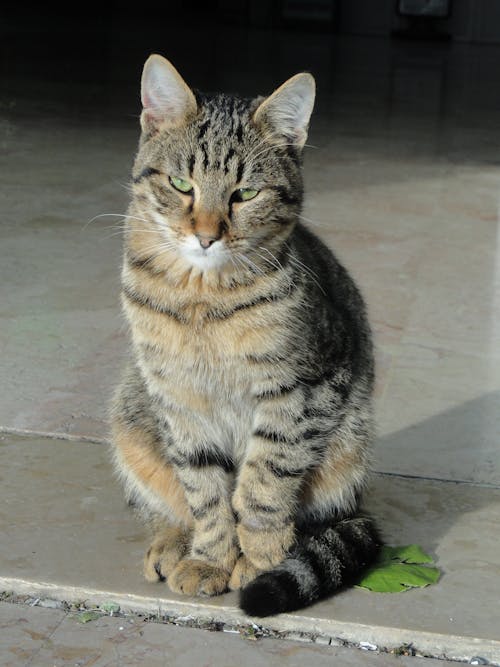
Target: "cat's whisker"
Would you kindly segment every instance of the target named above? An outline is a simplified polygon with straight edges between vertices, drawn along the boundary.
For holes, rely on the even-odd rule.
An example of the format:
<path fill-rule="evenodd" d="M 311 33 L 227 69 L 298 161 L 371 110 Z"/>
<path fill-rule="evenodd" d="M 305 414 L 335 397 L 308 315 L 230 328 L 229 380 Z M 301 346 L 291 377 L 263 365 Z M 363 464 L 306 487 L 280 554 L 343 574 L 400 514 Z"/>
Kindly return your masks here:
<path fill-rule="evenodd" d="M 242 258 L 237 255 L 230 255 L 230 260 L 232 264 L 237 272 L 248 272 L 248 267 L 246 263 L 244 262 Z"/>
<path fill-rule="evenodd" d="M 322 229 L 326 229 L 330 228 L 328 224 L 324 221 L 314 220 L 303 215 L 298 213 L 292 213 L 301 220 L 315 227 Z"/>
<path fill-rule="evenodd" d="M 271 266 L 275 269 L 279 269 L 280 267 L 277 266 L 275 262 L 270 259 L 266 257 L 262 254 L 255 251 L 255 253 L 261 260 L 265 262 Z"/>
<path fill-rule="evenodd" d="M 147 229 L 143 227 L 133 227 L 127 224 L 122 221 L 114 225 L 109 225 L 101 229 L 118 229 L 123 231 L 121 232 L 128 232 L 126 231 L 135 232 L 149 234 L 160 234 L 160 230 L 156 229 Z"/>
<path fill-rule="evenodd" d="M 102 213 L 95 216 L 86 222 L 81 231 L 85 230 L 90 224 L 101 218 L 108 217 L 122 218 L 122 224 L 126 224 L 126 220 L 136 220 L 150 224 L 152 223 L 152 220 L 148 220 L 148 219 L 130 215 L 131 214 L 113 213 Z"/>
<path fill-rule="evenodd" d="M 253 272 L 259 275 L 265 275 L 265 272 L 254 262 L 248 258 L 245 254 L 241 253 L 237 253 L 237 255 L 240 259 L 242 261 L 248 266 L 252 269 Z"/>
<path fill-rule="evenodd" d="M 292 251 L 291 251 L 289 257 L 290 262 L 297 268 L 304 273 L 310 277 L 313 282 L 314 282 L 324 295 L 327 295 L 324 289 L 320 283 L 317 276 L 311 268 L 306 265 L 294 255 Z M 285 243 L 285 246 L 291 250 L 288 244 Z"/>
<path fill-rule="evenodd" d="M 152 234 L 158 236 L 160 231 L 155 229 L 133 228 L 128 227 L 130 226 L 125 226 L 121 224 L 108 226 L 99 229 L 106 230 L 112 230 L 114 231 L 103 238 L 107 240 L 116 236 L 123 236 L 130 232 L 134 233 L 135 232 L 142 234 Z"/>
<path fill-rule="evenodd" d="M 122 183 L 124 182 L 118 182 L 118 185 L 124 189 L 130 194 L 134 193 L 133 192 L 133 187 L 130 182 Z"/>
<path fill-rule="evenodd" d="M 150 225 L 152 224 L 156 224 L 153 217 L 153 211 L 145 211 L 146 214 L 150 213 L 151 217 L 150 218 L 146 218 L 137 216 L 127 215 L 125 217 L 125 221 L 128 220 L 135 220 L 139 221 L 144 222 Z"/>
<path fill-rule="evenodd" d="M 288 146 L 295 146 L 297 145 L 292 142 L 285 142 L 281 143 L 274 143 L 267 146 L 261 151 L 255 155 L 252 155 L 252 159 L 255 160 L 259 157 L 266 152 L 271 150 L 275 148 L 280 148 Z"/>
<path fill-rule="evenodd" d="M 141 251 L 147 254 L 155 251 L 158 253 L 164 253 L 168 251 L 174 251 L 178 248 L 172 243 L 168 243 L 162 242 L 164 243 L 159 243 L 145 248 L 141 248 Z"/>
<path fill-rule="evenodd" d="M 103 237 L 102 236 L 103 240 L 109 240 L 116 237 L 121 236 L 122 236 L 122 233 L 120 232 L 116 232 L 116 231 L 114 232 L 109 234 Z"/>
<path fill-rule="evenodd" d="M 264 247 L 260 247 L 260 249 L 264 250 L 272 257 L 275 262 L 274 266 L 284 271 L 284 267 L 275 255 L 269 251 L 269 249 Z M 294 280 L 290 280 L 289 288 L 289 292 L 291 291 L 293 287 L 296 287 L 296 283 Z M 263 256 L 262 259 L 266 259 Z"/>
<path fill-rule="evenodd" d="M 95 216 L 90 219 L 83 225 L 82 230 L 82 231 L 86 230 L 89 225 L 93 223 L 97 220 L 104 217 L 123 217 L 121 218 L 127 217 L 123 214 L 115 213 L 103 213 Z"/>
<path fill-rule="evenodd" d="M 164 255 L 172 250 L 171 248 L 164 248 L 155 246 L 154 248 L 142 249 L 142 252 L 146 255 L 150 255 L 146 258 L 142 259 L 143 266 L 147 266 L 163 255 Z"/>
<path fill-rule="evenodd" d="M 264 144 L 268 143 L 269 144 L 271 140 L 270 137 L 266 136 L 257 142 L 255 146 L 253 146 L 249 153 L 246 156 L 246 160 L 249 161 L 258 149 L 259 150 Z"/>
<path fill-rule="evenodd" d="M 264 152 L 268 150 L 272 150 L 274 148 L 278 148 L 288 146 L 297 146 L 292 142 L 284 142 L 276 143 L 274 140 L 272 135 L 266 135 L 262 140 L 255 145 L 246 157 L 247 162 L 248 161 L 253 158 L 257 157 Z M 265 144 L 267 144 L 261 153 L 255 154 L 259 148 L 261 148 Z M 309 146 L 311 145 L 305 144 Z"/>
<path fill-rule="evenodd" d="M 128 226 L 126 227 L 122 227 L 121 229 L 125 232 L 131 232 L 143 234 L 153 234 L 160 235 L 160 230 L 156 229 L 132 228 Z"/>
<path fill-rule="evenodd" d="M 104 228 L 104 230 L 110 229 L 115 231 L 104 238 L 111 238 L 115 236 L 126 236 L 127 233 L 133 232 L 137 232 L 141 234 L 152 234 L 158 236 L 159 232 L 156 230 L 142 230 L 144 229 L 131 230 L 130 228 L 118 227 L 114 227 L 113 226 Z"/>
<path fill-rule="evenodd" d="M 283 270 L 284 267 L 282 265 L 279 261 L 277 257 L 267 248 L 263 246 L 259 246 L 259 249 L 264 251 L 268 253 L 274 261 L 275 263 L 276 268 Z"/>

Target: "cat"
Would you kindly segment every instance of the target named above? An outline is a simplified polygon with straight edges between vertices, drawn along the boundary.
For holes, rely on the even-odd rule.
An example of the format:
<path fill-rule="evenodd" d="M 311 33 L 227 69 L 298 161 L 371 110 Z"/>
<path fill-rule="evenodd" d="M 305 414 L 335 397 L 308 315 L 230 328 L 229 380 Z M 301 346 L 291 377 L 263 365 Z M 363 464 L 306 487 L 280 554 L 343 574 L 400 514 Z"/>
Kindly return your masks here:
<path fill-rule="evenodd" d="M 368 480 L 373 432 L 372 397 L 374 370 L 372 342 L 364 302 L 352 279 L 326 246 L 299 219 L 303 199 L 302 156 L 315 96 L 315 80 L 308 72 L 294 75 L 269 96 L 246 99 L 223 94 L 210 96 L 191 90 L 171 63 L 160 55 L 151 55 L 144 65 L 141 86 L 141 136 L 132 174 L 132 195 L 124 232 L 122 300 L 132 339 L 131 361 L 113 401 L 111 424 L 115 468 L 124 485 L 127 498 L 152 530 L 152 541 L 144 560 L 144 575 L 148 581 L 166 581 L 172 591 L 189 595 L 214 595 L 238 588 L 241 609 L 251 616 L 264 616 L 302 608 L 349 584 L 376 558 L 381 542 L 374 520 L 360 511 L 361 496 Z"/>

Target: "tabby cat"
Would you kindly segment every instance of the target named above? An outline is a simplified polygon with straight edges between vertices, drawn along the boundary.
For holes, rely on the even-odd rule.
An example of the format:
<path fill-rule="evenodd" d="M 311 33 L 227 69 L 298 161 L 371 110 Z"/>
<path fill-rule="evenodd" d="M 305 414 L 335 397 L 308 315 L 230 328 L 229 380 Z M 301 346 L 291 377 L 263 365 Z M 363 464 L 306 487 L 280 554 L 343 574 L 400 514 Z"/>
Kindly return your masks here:
<path fill-rule="evenodd" d="M 362 299 L 350 276 L 320 240 L 299 221 L 303 195 L 301 158 L 315 95 L 315 81 L 309 73 L 296 74 L 267 98 L 245 99 L 227 95 L 208 96 L 191 90 L 168 60 L 153 54 L 146 62 L 142 78 L 141 138 L 133 170 L 132 199 L 126 220 L 123 269 L 123 307 L 131 329 L 133 356 L 113 403 L 112 421 L 114 461 L 129 500 L 152 529 L 152 541 L 144 560 L 144 574 L 148 581 L 166 581 L 173 591 L 190 595 L 214 595 L 239 588 L 241 608 L 249 615 L 264 616 L 303 607 L 354 581 L 377 554 L 380 540 L 372 518 L 360 513 L 359 504 L 369 471 L 374 370 L 370 332 Z"/>

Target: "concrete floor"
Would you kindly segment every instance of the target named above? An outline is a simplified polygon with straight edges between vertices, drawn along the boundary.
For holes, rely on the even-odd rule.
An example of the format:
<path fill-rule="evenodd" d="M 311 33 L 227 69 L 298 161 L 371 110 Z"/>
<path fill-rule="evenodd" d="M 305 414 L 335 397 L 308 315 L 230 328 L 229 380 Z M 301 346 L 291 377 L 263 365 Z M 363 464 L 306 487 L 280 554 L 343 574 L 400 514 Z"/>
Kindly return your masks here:
<path fill-rule="evenodd" d="M 421 654 L 467 660 L 478 653 L 499 665 L 500 645 L 498 634 L 498 587 L 496 583 L 500 569 L 497 537 L 500 532 L 500 490 L 471 484 L 405 478 L 398 476 L 375 475 L 366 503 L 380 519 L 388 544 L 418 543 L 434 557 L 443 577 L 432 587 L 396 594 L 378 594 L 353 588 L 301 611 L 260 620 L 246 618 L 238 609 L 236 593 L 212 598 L 189 598 L 171 593 L 165 584 L 148 584 L 140 575 L 142 558 L 147 545 L 145 533 L 126 507 L 118 484 L 113 482 L 107 448 L 100 444 L 4 434 L 0 440 L 1 500 L 0 589 L 44 599 L 85 600 L 94 606 L 113 600 L 125 610 L 241 626 L 254 622 L 273 632 L 296 637 L 300 632 L 325 642 L 346 642 L 357 647 L 364 642 L 388 651 L 409 643 Z"/>
<path fill-rule="evenodd" d="M 192 667 L 198 664 L 207 667 L 302 667 L 306 661 L 314 661 L 315 667 L 329 667 L 333 664 L 349 667 L 412 667 L 415 663 L 415 658 L 378 653 L 367 649 L 363 650 L 334 646 L 312 645 L 284 639 L 264 638 L 253 641 L 236 631 L 210 631 L 174 625 L 163 625 L 134 617 L 103 617 L 85 625 L 78 622 L 78 615 L 62 611 L 0 602 L 0 655 L 3 667 L 18 667 L 22 665 L 56 667 Z M 424 667 L 440 667 L 457 663 L 426 659 Z"/>
<path fill-rule="evenodd" d="M 189 49 L 182 26 L 170 26 L 166 37 L 157 25 L 137 36 L 128 17 L 114 16 L 93 35 L 69 40 L 64 20 L 51 26 L 49 46 L 43 50 L 34 20 L 20 38 L 15 23 L 3 22 L 1 29 L 4 64 L 0 113 L 1 224 L 0 229 L 0 428 L 7 433 L 49 435 L 50 439 L 6 436 L 0 444 L 2 486 L 0 491 L 1 525 L 0 577 L 4 588 L 69 595 L 71 588 L 87 597 L 111 592 L 140 606 L 157 604 L 159 595 L 139 580 L 138 563 L 144 546 L 139 528 L 125 510 L 105 460 L 106 406 L 127 351 L 127 334 L 119 311 L 120 217 L 127 205 L 126 185 L 138 135 L 138 83 L 143 59 L 155 49 L 173 60 L 190 83 L 206 90 L 237 90 L 244 94 L 266 93 L 296 71 L 309 68 L 318 80 L 318 99 L 305 158 L 307 202 L 304 216 L 349 267 L 365 294 L 375 332 L 378 359 L 376 471 L 371 500 L 392 543 L 418 542 L 436 556 L 445 576 L 435 587 L 398 596 L 377 596 L 353 590 L 302 615 L 290 615 L 290 629 L 316 630 L 359 643 L 368 627 L 374 643 L 387 647 L 391 640 L 417 639 L 430 655 L 468 659 L 477 653 L 500 665 L 498 592 L 499 556 L 495 541 L 499 523 L 500 453 L 500 277 L 498 222 L 500 119 L 500 47 L 465 45 L 410 45 L 371 38 L 339 37 L 218 28 L 216 38 L 197 24 L 190 28 L 204 58 Z M 236 616 L 231 595 L 206 603 L 184 603 L 162 591 L 173 606 Z M 119 561 L 123 577 L 101 560 L 103 555 Z M 238 67 L 226 54 L 245 45 Z"/>

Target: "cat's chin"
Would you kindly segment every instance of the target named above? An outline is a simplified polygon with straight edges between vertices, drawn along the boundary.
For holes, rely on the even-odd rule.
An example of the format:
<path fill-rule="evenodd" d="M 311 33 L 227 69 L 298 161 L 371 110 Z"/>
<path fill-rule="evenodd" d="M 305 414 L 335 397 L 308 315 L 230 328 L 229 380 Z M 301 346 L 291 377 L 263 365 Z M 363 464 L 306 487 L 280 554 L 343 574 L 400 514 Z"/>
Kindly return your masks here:
<path fill-rule="evenodd" d="M 182 258 L 192 266 L 202 271 L 207 271 L 220 269 L 230 262 L 230 257 L 228 252 L 222 242 L 218 241 L 208 248 L 204 250 L 199 244 L 197 240 L 195 244 L 191 240 L 181 245 L 180 252 Z"/>

